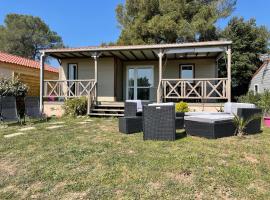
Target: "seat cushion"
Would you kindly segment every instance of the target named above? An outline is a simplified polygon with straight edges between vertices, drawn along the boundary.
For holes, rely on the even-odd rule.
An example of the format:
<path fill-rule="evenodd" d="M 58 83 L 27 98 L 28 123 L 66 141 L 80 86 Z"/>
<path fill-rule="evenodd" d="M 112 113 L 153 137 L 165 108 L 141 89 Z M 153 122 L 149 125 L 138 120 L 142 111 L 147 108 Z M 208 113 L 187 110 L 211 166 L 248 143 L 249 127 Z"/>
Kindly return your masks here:
<path fill-rule="evenodd" d="M 156 103 L 148 104 L 148 106 L 172 106 L 175 104 L 173 102 L 169 102 L 167 103 Z"/>
<path fill-rule="evenodd" d="M 185 120 L 192 121 L 200 122 L 213 123 L 224 121 L 232 120 L 234 117 L 233 115 L 227 114 L 219 114 L 221 115 L 215 114 L 217 115 L 201 115 L 191 116 L 187 116 L 186 115 Z"/>
<path fill-rule="evenodd" d="M 226 114 L 228 113 L 214 112 L 187 112 L 186 111 L 185 116 L 191 116 L 206 115 L 217 115 Z"/>
<path fill-rule="evenodd" d="M 247 103 L 240 103 L 228 102 L 224 104 L 224 111 L 225 113 L 229 113 L 237 115 L 237 109 L 240 108 L 255 108 L 257 107 L 253 104 Z"/>

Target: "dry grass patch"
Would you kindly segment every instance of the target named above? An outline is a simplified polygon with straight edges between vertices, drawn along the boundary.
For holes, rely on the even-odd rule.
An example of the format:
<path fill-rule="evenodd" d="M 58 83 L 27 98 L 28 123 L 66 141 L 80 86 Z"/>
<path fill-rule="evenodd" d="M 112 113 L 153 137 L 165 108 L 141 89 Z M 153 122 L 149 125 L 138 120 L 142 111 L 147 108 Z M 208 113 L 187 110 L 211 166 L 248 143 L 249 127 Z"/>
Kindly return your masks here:
<path fill-rule="evenodd" d="M 256 159 L 255 155 L 250 154 L 246 154 L 245 152 L 244 157 L 245 161 L 246 161 L 253 164 L 257 164 L 260 162 Z"/>
<path fill-rule="evenodd" d="M 17 167 L 18 167 L 16 163 L 8 160 L 0 160 L 0 177 L 3 176 L 15 176 L 17 171 Z"/>
<path fill-rule="evenodd" d="M 171 173 L 173 172 L 167 173 L 167 175 L 168 177 L 173 180 L 181 183 L 188 184 L 192 183 L 193 179 L 193 174 L 189 171 L 182 171 L 184 172 Z"/>
<path fill-rule="evenodd" d="M 70 193 L 66 193 L 63 198 L 63 199 L 68 200 L 81 200 L 88 199 L 86 198 L 87 194 L 86 192 L 68 192 Z"/>

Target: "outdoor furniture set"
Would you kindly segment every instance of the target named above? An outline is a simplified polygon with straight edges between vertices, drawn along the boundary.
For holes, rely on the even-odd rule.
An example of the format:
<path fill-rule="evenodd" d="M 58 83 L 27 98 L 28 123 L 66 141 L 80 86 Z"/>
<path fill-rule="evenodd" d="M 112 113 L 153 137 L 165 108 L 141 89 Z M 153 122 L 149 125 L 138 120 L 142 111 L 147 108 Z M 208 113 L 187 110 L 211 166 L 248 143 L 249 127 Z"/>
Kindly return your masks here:
<path fill-rule="evenodd" d="M 21 122 L 22 124 L 22 119 L 20 115 L 19 117 L 17 106 L 16 99 L 14 96 L 0 96 L 0 116 L 1 122 Z M 38 119 L 43 119 L 46 117 L 40 112 L 39 107 L 39 98 L 37 97 L 25 97 L 24 100 L 25 115 L 22 117 L 28 116 L 31 120 L 31 118 Z"/>
<path fill-rule="evenodd" d="M 259 115 L 263 112 L 253 104 L 239 103 L 225 103 L 224 108 L 224 112 L 197 112 L 175 113 L 175 105 L 172 103 L 150 104 L 143 106 L 140 101 L 127 101 L 125 104 L 125 116 L 119 119 L 119 131 L 128 134 L 139 132 L 143 132 L 143 136 L 144 140 L 175 140 L 176 136 L 176 129 L 184 129 L 188 135 L 198 136 L 208 138 L 218 138 L 232 136 L 236 134 L 236 127 L 234 123 L 234 117 L 238 116 L 244 120 L 247 120 L 254 116 Z M 251 134 L 259 133 L 261 130 L 261 121 L 260 117 L 252 119 L 246 128 L 246 133 Z"/>

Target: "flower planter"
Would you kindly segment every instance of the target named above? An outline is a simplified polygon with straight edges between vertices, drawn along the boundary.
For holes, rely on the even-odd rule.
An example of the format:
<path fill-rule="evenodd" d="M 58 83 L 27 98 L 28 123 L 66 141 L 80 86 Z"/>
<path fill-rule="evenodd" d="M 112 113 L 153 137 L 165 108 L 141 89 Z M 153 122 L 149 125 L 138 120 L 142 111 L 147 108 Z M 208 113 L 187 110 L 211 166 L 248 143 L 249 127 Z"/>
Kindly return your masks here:
<path fill-rule="evenodd" d="M 176 116 L 175 123 L 176 129 L 183 129 L 184 127 L 184 117 L 185 113 L 183 112 L 176 112 Z"/>
<path fill-rule="evenodd" d="M 264 117 L 264 124 L 266 127 L 270 127 L 270 117 Z"/>

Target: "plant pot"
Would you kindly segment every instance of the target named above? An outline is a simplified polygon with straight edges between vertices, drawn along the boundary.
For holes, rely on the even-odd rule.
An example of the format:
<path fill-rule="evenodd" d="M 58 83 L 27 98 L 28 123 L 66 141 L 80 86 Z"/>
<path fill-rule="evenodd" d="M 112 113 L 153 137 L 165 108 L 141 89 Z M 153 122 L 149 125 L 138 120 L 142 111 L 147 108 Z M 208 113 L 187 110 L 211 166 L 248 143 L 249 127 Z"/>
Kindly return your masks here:
<path fill-rule="evenodd" d="M 185 113 L 183 112 L 176 112 L 176 117 L 184 117 Z"/>
<path fill-rule="evenodd" d="M 264 117 L 264 124 L 265 126 L 270 128 L 270 117 Z"/>

